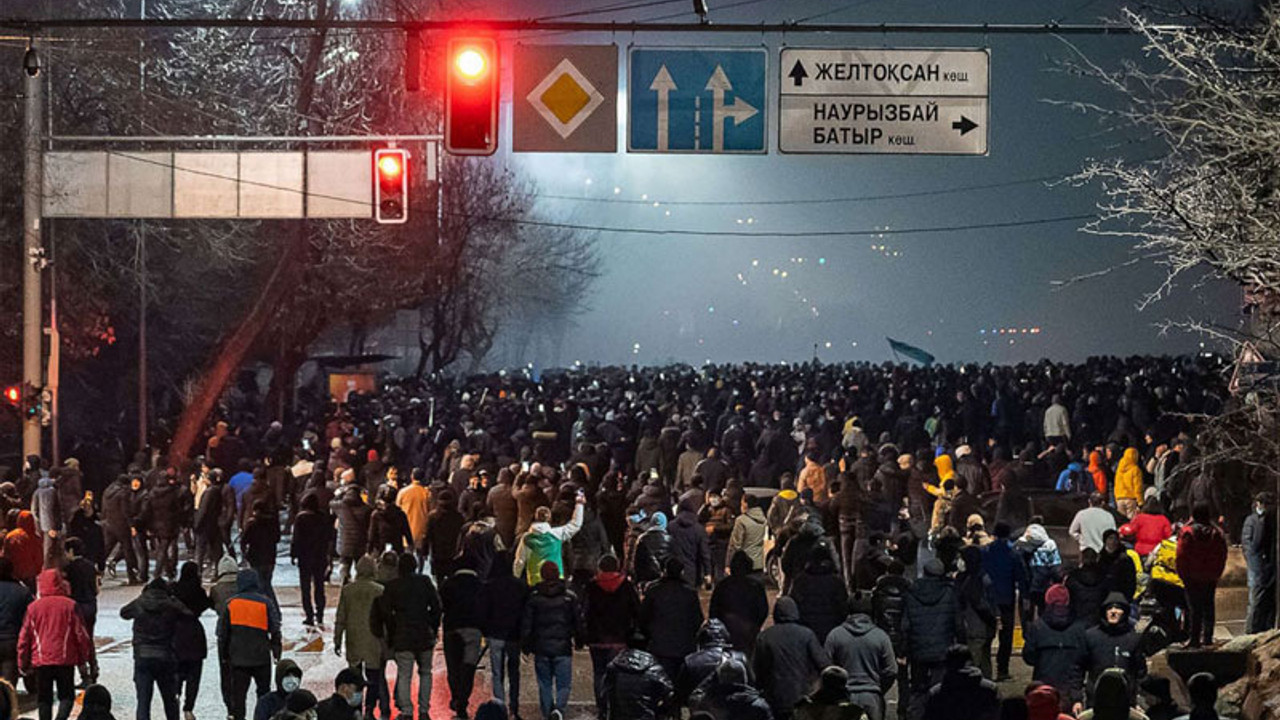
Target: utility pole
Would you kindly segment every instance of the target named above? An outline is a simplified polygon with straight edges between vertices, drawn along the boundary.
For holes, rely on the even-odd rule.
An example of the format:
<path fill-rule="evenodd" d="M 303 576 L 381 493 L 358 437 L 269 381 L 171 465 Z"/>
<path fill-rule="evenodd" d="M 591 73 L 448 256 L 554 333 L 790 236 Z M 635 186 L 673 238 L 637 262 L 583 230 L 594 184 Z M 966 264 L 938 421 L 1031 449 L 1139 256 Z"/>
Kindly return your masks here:
<path fill-rule="evenodd" d="M 24 154 L 23 223 L 23 380 L 26 387 L 37 392 L 42 388 L 43 361 L 42 272 L 45 264 L 41 223 L 41 200 L 43 180 L 42 152 L 43 80 L 36 44 L 32 41 L 23 59 L 24 87 L 24 115 L 22 137 Z M 23 456 L 42 456 L 42 426 L 39 412 L 23 418 Z"/>

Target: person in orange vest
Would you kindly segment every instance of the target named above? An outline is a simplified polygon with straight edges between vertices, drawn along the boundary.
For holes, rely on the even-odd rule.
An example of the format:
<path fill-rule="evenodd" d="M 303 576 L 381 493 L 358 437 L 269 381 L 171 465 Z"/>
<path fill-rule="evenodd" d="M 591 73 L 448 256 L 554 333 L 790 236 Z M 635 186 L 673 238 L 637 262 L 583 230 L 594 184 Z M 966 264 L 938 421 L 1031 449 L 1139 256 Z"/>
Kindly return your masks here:
<path fill-rule="evenodd" d="M 218 612 L 217 637 L 219 653 L 231 671 L 231 685 L 228 710 L 232 720 L 246 720 L 246 695 L 251 680 L 256 684 L 256 697 L 260 697 L 271 690 L 272 666 L 280 659 L 282 650 L 279 609 L 275 602 L 261 592 L 258 573 L 250 568 L 237 573 L 237 591 Z"/>

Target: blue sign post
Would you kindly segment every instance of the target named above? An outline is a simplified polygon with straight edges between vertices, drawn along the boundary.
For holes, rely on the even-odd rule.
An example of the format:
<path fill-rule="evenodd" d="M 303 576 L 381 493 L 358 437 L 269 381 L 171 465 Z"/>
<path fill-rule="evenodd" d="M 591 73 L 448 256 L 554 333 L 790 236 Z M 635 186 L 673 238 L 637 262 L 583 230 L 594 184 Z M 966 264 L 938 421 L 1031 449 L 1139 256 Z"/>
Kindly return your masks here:
<path fill-rule="evenodd" d="M 633 152 L 684 153 L 766 153 L 766 52 L 764 48 L 720 49 L 637 48 L 630 49 L 628 97 L 628 151 Z"/>

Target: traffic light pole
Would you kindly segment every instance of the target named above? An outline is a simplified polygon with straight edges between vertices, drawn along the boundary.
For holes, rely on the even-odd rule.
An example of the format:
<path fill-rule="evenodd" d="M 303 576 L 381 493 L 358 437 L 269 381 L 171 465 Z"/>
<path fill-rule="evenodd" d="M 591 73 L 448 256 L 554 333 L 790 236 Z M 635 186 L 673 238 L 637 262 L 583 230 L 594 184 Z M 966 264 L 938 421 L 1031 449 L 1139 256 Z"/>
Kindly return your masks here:
<path fill-rule="evenodd" d="M 24 86 L 24 115 L 22 137 L 24 154 L 23 221 L 23 380 L 26 388 L 34 388 L 37 393 L 42 386 L 43 362 L 42 273 L 45 263 L 41 226 L 43 170 L 42 161 L 41 130 L 43 119 L 43 74 L 40 70 L 40 61 L 34 42 L 27 52 L 23 62 Z M 26 413 L 23 422 L 23 456 L 42 456 L 42 425 L 39 413 Z"/>

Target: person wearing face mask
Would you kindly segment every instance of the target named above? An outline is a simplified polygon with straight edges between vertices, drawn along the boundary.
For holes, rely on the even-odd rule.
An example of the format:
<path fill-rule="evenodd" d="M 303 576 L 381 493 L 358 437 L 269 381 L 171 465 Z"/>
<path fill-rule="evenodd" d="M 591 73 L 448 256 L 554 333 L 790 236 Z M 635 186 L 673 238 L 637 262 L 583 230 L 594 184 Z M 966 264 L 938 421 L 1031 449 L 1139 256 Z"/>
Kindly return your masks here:
<path fill-rule="evenodd" d="M 364 681 L 358 672 L 350 668 L 340 670 L 335 679 L 335 690 L 334 694 L 316 706 L 316 720 L 358 720 L 363 700 Z"/>
<path fill-rule="evenodd" d="M 254 720 L 269 720 L 280 711 L 285 709 L 289 696 L 301 686 L 302 672 L 301 668 L 292 659 L 282 659 L 277 664 L 275 669 L 276 689 L 259 697 L 254 712 Z"/>
<path fill-rule="evenodd" d="M 1244 522 L 1242 530 L 1242 546 L 1247 565 L 1249 596 L 1245 633 L 1256 633 L 1271 629 L 1275 624 L 1275 601 L 1276 579 L 1275 557 L 1276 535 L 1275 496 L 1269 492 L 1261 492 L 1255 498 L 1253 511 Z"/>

